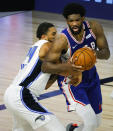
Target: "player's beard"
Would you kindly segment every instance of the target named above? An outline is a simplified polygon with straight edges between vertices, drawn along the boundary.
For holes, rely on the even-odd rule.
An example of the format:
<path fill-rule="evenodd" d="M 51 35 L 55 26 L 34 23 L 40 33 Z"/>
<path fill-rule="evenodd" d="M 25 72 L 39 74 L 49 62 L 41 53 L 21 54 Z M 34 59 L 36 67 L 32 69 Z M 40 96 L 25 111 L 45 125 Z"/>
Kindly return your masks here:
<path fill-rule="evenodd" d="M 77 26 L 78 30 L 79 31 L 74 31 L 70 25 L 68 25 L 70 30 L 73 35 L 77 35 L 81 32 L 82 28 L 82 24 L 79 26 Z"/>

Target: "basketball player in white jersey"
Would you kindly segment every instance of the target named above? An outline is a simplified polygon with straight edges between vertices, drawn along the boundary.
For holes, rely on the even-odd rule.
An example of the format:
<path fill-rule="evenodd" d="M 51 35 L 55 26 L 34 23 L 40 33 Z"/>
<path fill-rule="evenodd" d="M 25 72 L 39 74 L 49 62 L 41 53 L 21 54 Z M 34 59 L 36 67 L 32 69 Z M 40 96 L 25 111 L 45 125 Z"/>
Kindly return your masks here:
<path fill-rule="evenodd" d="M 12 115 L 14 120 L 13 121 L 13 127 L 12 131 L 37 131 L 37 127 L 38 128 L 42 126 L 48 131 L 65 131 L 65 129 L 53 113 L 50 112 L 45 108 L 38 102 L 37 98 L 46 87 L 48 81 L 50 77 L 50 74 L 44 73 L 41 70 L 41 68 L 42 62 L 49 49 L 51 45 L 52 44 L 47 42 L 49 41 L 50 42 L 54 41 L 57 32 L 56 29 L 53 24 L 45 22 L 41 24 L 40 24 L 37 30 L 37 38 L 39 38 L 39 42 L 38 40 L 30 49 L 23 64 L 21 64 L 21 68 L 16 77 L 11 84 L 7 89 L 4 95 L 4 101 L 7 108 Z"/>
<path fill-rule="evenodd" d="M 83 47 L 86 46 L 93 49 L 99 59 L 106 59 L 106 60 L 110 57 L 110 53 L 108 44 L 102 27 L 97 21 L 86 21 L 85 18 L 85 8 L 81 5 L 77 3 L 69 3 L 69 4 L 65 6 L 63 11 L 63 15 L 66 20 L 68 27 L 64 29 L 60 35 L 56 39 L 52 45 L 50 50 L 45 58 L 45 60 L 42 65 L 42 71 L 48 73 L 58 74 L 62 75 L 58 77 L 58 84 L 61 90 L 65 97 L 68 111 L 76 111 L 76 112 L 82 119 L 83 123 L 82 123 L 78 126 L 72 124 L 68 126 L 67 127 L 67 131 L 95 131 L 99 126 L 101 122 L 102 102 L 102 98 L 99 77 L 96 68 L 96 66 L 94 66 L 89 70 L 83 71 L 82 74 L 82 81 L 80 76 L 80 82 L 77 86 L 73 86 L 73 84 L 68 84 L 67 79 L 68 78 L 63 76 L 67 76 L 72 79 L 73 79 L 74 83 L 76 81 L 77 73 L 77 69 L 68 63 L 55 63 L 62 55 L 63 53 L 68 62 L 69 58 L 70 59 L 74 52 Z"/>

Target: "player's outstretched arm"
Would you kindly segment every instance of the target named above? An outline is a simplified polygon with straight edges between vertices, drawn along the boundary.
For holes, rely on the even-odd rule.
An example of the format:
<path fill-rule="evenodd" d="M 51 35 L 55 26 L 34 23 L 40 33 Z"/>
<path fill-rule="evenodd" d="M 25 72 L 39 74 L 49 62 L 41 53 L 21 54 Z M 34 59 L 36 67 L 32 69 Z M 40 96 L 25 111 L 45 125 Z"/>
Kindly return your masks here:
<path fill-rule="evenodd" d="M 97 48 L 100 50 L 96 50 L 97 58 L 102 59 L 108 59 L 110 56 L 110 52 L 107 40 L 105 36 L 104 31 L 102 27 L 98 22 L 94 21 L 93 21 L 90 23 L 91 25 L 92 30 L 96 37 Z"/>

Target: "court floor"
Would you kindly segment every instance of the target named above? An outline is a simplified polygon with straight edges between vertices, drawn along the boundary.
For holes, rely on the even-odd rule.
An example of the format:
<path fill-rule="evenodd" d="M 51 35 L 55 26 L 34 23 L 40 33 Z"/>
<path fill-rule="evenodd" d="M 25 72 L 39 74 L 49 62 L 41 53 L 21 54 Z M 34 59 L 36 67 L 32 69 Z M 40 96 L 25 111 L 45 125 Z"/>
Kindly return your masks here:
<path fill-rule="evenodd" d="M 5 110 L 3 99 L 3 95 L 6 89 L 12 81 L 16 75 L 20 67 L 21 62 L 23 61 L 29 48 L 37 39 L 35 36 L 35 34 L 38 24 L 45 21 L 54 23 L 59 33 L 63 28 L 67 27 L 66 23 L 64 19 L 61 15 L 57 14 L 48 13 L 35 11 L 24 11 L 26 12 L 22 12 L 15 14 L 3 17 L 0 18 L 0 131 L 11 131 L 12 125 L 12 121 L 11 116 L 7 110 L 6 108 Z M 102 123 L 101 126 L 96 130 L 99 131 L 113 131 L 113 99 L 110 98 L 110 94 L 113 89 L 113 21 L 103 20 L 99 19 L 95 19 L 101 23 L 104 29 L 107 40 L 110 48 L 111 56 L 109 60 L 97 60 L 96 66 L 102 83 L 101 88 L 102 89 L 103 103 Z M 40 100 L 40 103 L 44 106 L 50 111 L 54 113 L 64 125 L 65 127 L 68 123 L 72 122 L 80 124 L 82 121 L 80 117 L 74 112 L 67 112 L 67 109 L 65 100 L 63 95 L 59 92 L 59 87 L 58 89 L 57 83 L 54 83 L 51 88 L 50 88 L 42 94 L 42 100 Z M 40 127 L 39 131 L 44 131 L 44 129 Z M 93 18 L 85 18 L 89 20 Z"/>

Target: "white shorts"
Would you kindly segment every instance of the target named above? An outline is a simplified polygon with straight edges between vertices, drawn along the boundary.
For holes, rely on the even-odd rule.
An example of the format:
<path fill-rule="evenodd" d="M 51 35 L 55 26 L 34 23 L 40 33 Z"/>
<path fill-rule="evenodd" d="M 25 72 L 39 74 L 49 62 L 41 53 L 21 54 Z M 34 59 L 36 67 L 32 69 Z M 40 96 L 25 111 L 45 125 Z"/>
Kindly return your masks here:
<path fill-rule="evenodd" d="M 4 97 L 4 101 L 6 106 L 11 113 L 15 116 L 21 119 L 23 121 L 19 121 L 23 123 L 24 121 L 29 123 L 32 127 L 34 129 L 36 129 L 42 126 L 50 121 L 54 115 L 45 108 L 42 106 L 40 104 L 37 100 L 37 97 L 32 94 L 31 93 L 27 88 L 24 88 L 20 86 L 16 86 L 12 85 L 6 90 Z"/>

